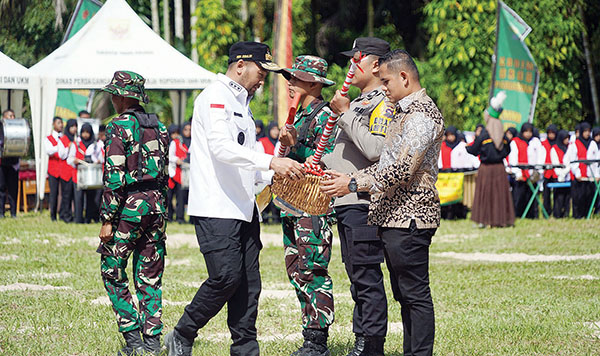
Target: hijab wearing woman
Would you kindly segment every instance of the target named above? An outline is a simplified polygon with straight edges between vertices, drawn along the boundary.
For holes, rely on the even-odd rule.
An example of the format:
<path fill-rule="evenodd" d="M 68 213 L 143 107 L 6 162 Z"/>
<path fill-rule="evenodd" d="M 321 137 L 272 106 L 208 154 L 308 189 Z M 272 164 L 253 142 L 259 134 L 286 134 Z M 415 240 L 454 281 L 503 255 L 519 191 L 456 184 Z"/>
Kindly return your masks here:
<path fill-rule="evenodd" d="M 88 148 L 95 140 L 95 138 L 92 126 L 88 123 L 84 123 L 81 129 L 81 133 L 86 132 L 90 134 L 86 140 L 83 136 L 84 135 L 80 135 L 82 141 L 85 147 Z"/>
<path fill-rule="evenodd" d="M 74 141 L 76 135 L 70 132 L 70 128 L 74 126 L 77 126 L 77 120 L 75 119 L 69 119 L 67 122 L 64 132 L 64 134 L 68 137 L 70 141 Z"/>
<path fill-rule="evenodd" d="M 568 139 L 570 136 L 568 131 L 566 130 L 559 130 L 557 136 L 555 145 L 563 152 L 563 154 L 567 152 L 568 146 Z M 567 139 L 567 144 L 564 143 L 565 139 Z"/>
<path fill-rule="evenodd" d="M 600 143 L 600 127 L 594 127 L 592 130 L 592 139 L 593 139 L 598 143 Z"/>
<path fill-rule="evenodd" d="M 533 134 L 534 130 L 534 126 L 530 123 L 524 123 L 521 127 L 519 138 L 528 143 L 534 136 Z M 531 134 L 527 139 L 524 134 L 527 132 L 531 132 Z"/>
<path fill-rule="evenodd" d="M 267 129 L 266 136 L 273 145 L 276 145 L 278 140 L 279 130 L 277 130 L 277 133 L 274 138 L 271 134 L 272 129 L 277 128 L 279 127 L 275 121 L 272 121 L 268 124 Z"/>
<path fill-rule="evenodd" d="M 256 134 L 256 138 L 257 140 L 266 136 L 264 128 L 264 123 L 260 120 L 255 120 L 255 125 L 257 133 Z"/>
<path fill-rule="evenodd" d="M 514 138 L 518 136 L 518 132 L 515 127 L 511 127 L 507 129 L 507 133 L 509 133 L 511 137 L 510 137 L 509 141 L 510 141 Z"/>
<path fill-rule="evenodd" d="M 586 122 L 584 122 L 580 124 L 580 133 L 578 139 L 581 143 L 582 142 L 586 149 L 588 149 L 590 144 L 592 140 L 591 133 L 591 125 Z M 589 130 L 590 134 L 586 136 L 588 137 L 584 139 L 584 132 L 588 131 Z"/>
<path fill-rule="evenodd" d="M 559 131 L 557 126 L 553 124 L 550 124 L 547 128 L 546 132 L 548 136 L 547 137 L 548 141 L 550 145 L 551 146 L 555 144 L 556 144 L 557 140 L 557 136 L 556 136 L 558 132 Z M 551 132 L 555 134 L 554 139 L 551 140 L 549 135 Z"/>
<path fill-rule="evenodd" d="M 457 131 L 456 127 L 452 126 L 450 126 L 446 128 L 445 134 L 446 138 L 445 140 L 446 146 L 447 146 L 452 149 L 454 149 L 458 144 L 459 143 Z M 455 138 L 451 141 L 448 139 L 449 135 L 454 137 Z"/>

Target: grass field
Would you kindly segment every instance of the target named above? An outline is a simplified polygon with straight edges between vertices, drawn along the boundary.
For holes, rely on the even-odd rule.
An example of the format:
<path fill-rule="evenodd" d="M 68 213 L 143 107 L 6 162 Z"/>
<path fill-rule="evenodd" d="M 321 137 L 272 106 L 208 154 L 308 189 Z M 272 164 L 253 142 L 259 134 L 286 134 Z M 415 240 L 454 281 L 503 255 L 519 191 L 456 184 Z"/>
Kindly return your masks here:
<path fill-rule="evenodd" d="M 436 313 L 436 355 L 600 355 L 600 219 L 586 221 L 558 220 L 517 221 L 515 228 L 474 230 L 470 221 L 444 222 L 434 237 L 431 249 L 431 281 Z M 71 225 L 51 222 L 46 215 L 30 214 L 19 218 L 0 220 L 0 355 L 112 355 L 120 348 L 121 339 L 99 275 L 99 255 L 95 253 L 99 225 Z M 300 322 L 299 307 L 285 274 L 279 226 L 263 226 L 264 249 L 261 254 L 263 289 L 260 304 L 258 326 L 262 356 L 289 355 L 300 343 Z M 166 331 L 171 330 L 207 274 L 190 225 L 172 224 L 169 229 L 167 265 L 163 281 L 165 302 L 163 317 Z M 352 305 L 347 278 L 343 269 L 338 244 L 335 244 L 331 265 L 335 298 L 336 316 L 329 343 L 333 356 L 345 355 L 353 341 L 351 326 Z M 201 331 L 195 345 L 194 355 L 224 356 L 229 354 L 229 338 L 225 313 L 221 312 Z M 399 303 L 389 302 L 390 329 L 386 344 L 386 355 L 398 356 L 402 354 L 402 335 Z"/>

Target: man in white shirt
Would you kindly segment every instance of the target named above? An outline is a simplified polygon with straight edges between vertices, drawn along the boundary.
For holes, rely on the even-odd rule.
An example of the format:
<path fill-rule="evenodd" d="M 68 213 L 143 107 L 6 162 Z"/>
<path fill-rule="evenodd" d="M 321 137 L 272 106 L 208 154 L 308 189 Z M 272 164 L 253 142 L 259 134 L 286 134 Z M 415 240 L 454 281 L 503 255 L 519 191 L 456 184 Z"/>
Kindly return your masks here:
<path fill-rule="evenodd" d="M 62 135 L 63 127 L 63 120 L 59 117 L 54 117 L 53 122 L 53 132 L 44 139 L 44 145 L 48 159 L 48 180 L 50 189 L 49 200 L 49 207 L 51 220 L 56 222 L 58 197 L 60 178 L 61 161 L 60 157 L 62 152 L 58 151 L 64 147 L 60 143 L 60 139 Z"/>
<path fill-rule="evenodd" d="M 228 303 L 228 324 L 233 341 L 229 354 L 237 356 L 259 356 L 259 349 L 255 324 L 261 285 L 259 269 L 260 229 L 254 193 L 254 187 L 257 180 L 271 179 L 265 172 L 272 170 L 291 179 L 302 179 L 304 172 L 302 166 L 291 159 L 274 157 L 257 151 L 255 126 L 249 103 L 256 90 L 263 84 L 268 71 L 280 72 L 280 68 L 272 62 L 268 46 L 255 42 L 239 42 L 231 46 L 229 53 L 229 66 L 225 75 L 219 74 L 217 80 L 207 87 L 195 100 L 192 124 L 192 135 L 188 213 L 195 226 L 197 238 L 207 266 L 209 276 L 199 289 L 173 331 L 165 336 L 165 342 L 169 355 L 186 356 L 192 354 L 192 345 L 198 331 Z"/>

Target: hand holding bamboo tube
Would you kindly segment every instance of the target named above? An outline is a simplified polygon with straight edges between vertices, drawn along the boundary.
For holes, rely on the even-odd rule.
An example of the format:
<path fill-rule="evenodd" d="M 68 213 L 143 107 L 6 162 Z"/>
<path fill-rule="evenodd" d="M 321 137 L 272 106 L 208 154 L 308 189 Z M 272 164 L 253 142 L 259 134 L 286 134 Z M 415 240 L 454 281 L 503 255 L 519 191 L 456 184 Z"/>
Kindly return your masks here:
<path fill-rule="evenodd" d="M 293 126 L 295 117 L 299 103 L 300 99 L 300 95 L 296 94 L 293 99 L 291 106 L 290 106 L 287 119 L 286 118 L 285 128 L 288 132 L 294 128 Z M 284 145 L 280 143 L 279 149 L 276 155 L 276 157 L 284 157 L 286 152 L 287 147 Z"/>

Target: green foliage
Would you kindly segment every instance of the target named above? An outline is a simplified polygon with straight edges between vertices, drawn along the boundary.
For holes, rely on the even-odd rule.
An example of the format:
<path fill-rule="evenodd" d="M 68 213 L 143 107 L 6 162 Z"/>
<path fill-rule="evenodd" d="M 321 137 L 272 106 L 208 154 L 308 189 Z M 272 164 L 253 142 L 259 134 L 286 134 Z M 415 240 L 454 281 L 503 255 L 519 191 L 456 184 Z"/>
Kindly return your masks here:
<path fill-rule="evenodd" d="M 195 29 L 197 33 L 197 49 L 199 54 L 200 64 L 205 68 L 214 72 L 224 72 L 226 68 L 228 50 L 231 45 L 238 41 L 240 30 L 243 24 L 237 15 L 239 12 L 239 0 L 226 1 L 223 7 L 220 0 L 200 0 L 196 10 L 196 15 L 198 19 Z"/>
<path fill-rule="evenodd" d="M 425 20 L 423 26 L 430 34 L 428 45 L 428 62 L 422 64 L 422 78 L 431 95 L 436 99 L 445 117 L 447 123 L 470 129 L 482 120 L 482 113 L 487 104 L 491 80 L 491 57 L 495 51 L 496 1 L 485 1 L 467 0 L 459 2 L 452 0 L 437 0 L 427 3 L 423 9 Z M 538 65 L 540 73 L 540 84 L 534 124 L 543 127 L 552 122 L 563 127 L 572 127 L 574 123 L 581 120 L 582 107 L 578 83 L 582 78 L 579 60 L 581 54 L 577 44 L 580 38 L 583 26 L 576 7 L 579 1 L 557 0 L 541 0 L 533 2 L 512 1 L 505 1 L 514 10 L 534 29 L 525 41 Z"/>

